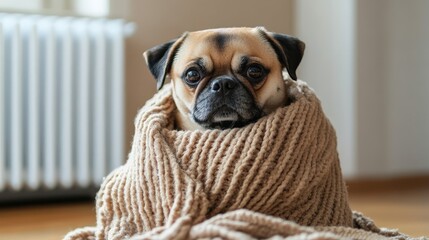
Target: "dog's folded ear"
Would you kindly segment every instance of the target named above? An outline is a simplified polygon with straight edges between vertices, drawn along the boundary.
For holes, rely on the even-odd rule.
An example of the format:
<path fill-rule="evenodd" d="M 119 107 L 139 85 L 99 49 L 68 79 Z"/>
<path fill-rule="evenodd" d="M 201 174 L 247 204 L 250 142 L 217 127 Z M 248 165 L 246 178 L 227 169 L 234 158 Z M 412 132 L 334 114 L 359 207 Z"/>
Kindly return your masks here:
<path fill-rule="evenodd" d="M 259 30 L 262 35 L 270 44 L 275 51 L 280 61 L 286 68 L 290 76 L 293 80 L 297 80 L 296 70 L 302 59 L 304 53 L 305 47 L 305 43 L 298 39 L 298 38 L 283 34 L 268 32 L 263 28 L 259 26 Z"/>
<path fill-rule="evenodd" d="M 271 33 L 271 35 L 280 45 L 283 52 L 286 57 L 286 61 L 284 63 L 288 71 L 288 72 L 292 79 L 297 80 L 296 71 L 296 70 L 302 59 L 304 53 L 305 47 L 305 43 L 296 38 L 285 34 Z"/>
<path fill-rule="evenodd" d="M 147 64 L 150 71 L 155 78 L 157 82 L 157 90 L 161 89 L 164 84 L 165 79 L 171 68 L 172 63 L 177 52 L 181 44 L 186 37 L 187 34 L 185 32 L 180 38 L 172 40 L 168 42 L 154 47 L 144 52 L 143 56 Z"/>

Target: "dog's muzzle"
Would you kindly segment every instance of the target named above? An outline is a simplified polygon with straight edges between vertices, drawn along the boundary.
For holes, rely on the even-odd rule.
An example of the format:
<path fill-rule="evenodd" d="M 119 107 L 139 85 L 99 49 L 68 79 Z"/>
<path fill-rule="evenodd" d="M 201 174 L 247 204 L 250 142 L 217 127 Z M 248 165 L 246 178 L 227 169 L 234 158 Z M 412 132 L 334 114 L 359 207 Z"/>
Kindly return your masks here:
<path fill-rule="evenodd" d="M 194 109 L 192 114 L 195 121 L 206 128 L 219 128 L 223 129 L 243 126 L 258 119 L 262 114 L 262 112 L 256 103 L 252 95 L 240 81 L 230 76 L 219 76 L 210 81 L 197 97 Z"/>

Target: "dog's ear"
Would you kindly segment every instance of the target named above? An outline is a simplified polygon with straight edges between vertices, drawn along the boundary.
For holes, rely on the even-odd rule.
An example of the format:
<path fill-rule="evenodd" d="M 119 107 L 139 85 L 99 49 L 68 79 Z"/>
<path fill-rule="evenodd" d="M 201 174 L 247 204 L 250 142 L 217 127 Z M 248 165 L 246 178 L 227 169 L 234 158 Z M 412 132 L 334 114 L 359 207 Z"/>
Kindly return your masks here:
<path fill-rule="evenodd" d="M 287 70 L 290 76 L 293 80 L 297 80 L 296 70 L 302 59 L 304 53 L 305 47 L 305 43 L 298 39 L 298 38 L 283 34 L 268 32 L 263 28 L 260 27 L 259 30 L 262 35 L 270 44 L 275 51 L 277 55 L 279 60 Z"/>
<path fill-rule="evenodd" d="M 172 40 L 168 42 L 154 47 L 144 52 L 143 56 L 147 64 L 150 71 L 155 78 L 157 82 L 157 90 L 161 89 L 164 84 L 165 79 L 171 68 L 174 58 L 176 54 L 187 34 L 185 32 L 180 38 Z"/>

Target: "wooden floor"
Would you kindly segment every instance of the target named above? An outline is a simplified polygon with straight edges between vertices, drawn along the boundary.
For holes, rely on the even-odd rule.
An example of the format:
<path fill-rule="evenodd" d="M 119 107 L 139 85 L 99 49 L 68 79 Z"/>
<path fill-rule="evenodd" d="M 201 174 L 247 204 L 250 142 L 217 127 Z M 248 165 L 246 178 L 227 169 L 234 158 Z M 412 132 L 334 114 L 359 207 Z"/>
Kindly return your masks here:
<path fill-rule="evenodd" d="M 351 192 L 349 198 L 349 202 L 352 209 L 363 213 L 374 220 L 378 227 L 382 227 L 399 229 L 402 232 L 414 237 L 423 236 L 429 237 L 429 183 L 426 189 L 418 189 L 388 192 L 355 193 Z"/>
<path fill-rule="evenodd" d="M 56 240 L 60 239 L 69 231 L 75 228 L 85 226 L 91 226 L 95 224 L 95 215 L 94 204 L 91 202 L 77 202 L 73 203 L 28 205 L 16 207 L 4 206 L 0 206 L 0 240 Z M 394 191 L 369 191 L 371 192 L 359 191 L 350 193 L 350 204 L 353 209 L 362 212 L 376 221 L 377 225 L 390 228 L 398 228 L 399 230 L 412 236 L 429 236 L 429 185 L 428 187 L 408 190 Z"/>

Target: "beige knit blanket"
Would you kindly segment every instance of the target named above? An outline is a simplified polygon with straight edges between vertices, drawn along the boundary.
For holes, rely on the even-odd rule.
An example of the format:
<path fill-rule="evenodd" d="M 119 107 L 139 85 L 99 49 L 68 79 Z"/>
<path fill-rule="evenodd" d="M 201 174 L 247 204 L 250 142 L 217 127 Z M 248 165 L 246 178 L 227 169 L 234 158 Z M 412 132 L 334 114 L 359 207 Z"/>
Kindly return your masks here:
<path fill-rule="evenodd" d="M 403 239 L 408 237 L 392 230 L 379 229 L 368 219 L 357 213 L 352 214 L 347 201 L 347 191 L 343 181 L 337 152 L 335 131 L 323 113 L 319 100 L 303 81 L 286 81 L 289 90 L 290 104 L 248 126 L 227 130 L 183 131 L 173 130 L 173 114 L 175 107 L 171 93 L 171 86 L 167 85 L 140 110 L 135 121 L 135 134 L 128 160 L 124 165 L 115 170 L 105 179 L 97 196 L 97 226 L 74 230 L 66 236 L 65 240 L 89 239 L 108 240 L 125 239 L 311 239 L 382 239 L 386 238 Z"/>

